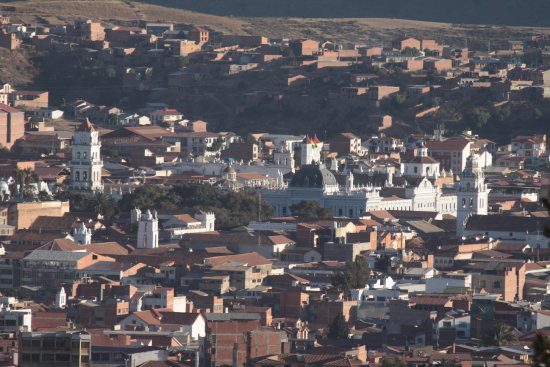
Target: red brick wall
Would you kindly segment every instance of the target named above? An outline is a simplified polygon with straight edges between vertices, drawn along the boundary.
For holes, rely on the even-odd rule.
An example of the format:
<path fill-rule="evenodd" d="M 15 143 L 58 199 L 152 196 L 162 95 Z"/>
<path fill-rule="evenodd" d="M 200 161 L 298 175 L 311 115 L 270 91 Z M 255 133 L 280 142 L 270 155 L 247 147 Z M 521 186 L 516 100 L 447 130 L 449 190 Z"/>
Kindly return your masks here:
<path fill-rule="evenodd" d="M 207 366 L 233 365 L 233 356 L 235 347 L 237 347 L 237 365 L 243 365 L 246 361 L 246 353 L 245 334 L 250 331 L 257 330 L 261 327 L 259 321 L 219 321 L 215 322 L 208 322 L 206 326 L 206 348 L 205 352 L 206 356 Z M 215 341 L 212 339 L 215 335 Z"/>
<path fill-rule="evenodd" d="M 0 113 L 0 145 L 3 147 L 11 148 L 15 141 L 20 138 L 24 135 L 24 112 Z"/>
<path fill-rule="evenodd" d="M 288 290 L 280 292 L 280 317 L 302 317 L 304 311 L 303 307 L 309 303 L 309 295 L 298 290 Z"/>

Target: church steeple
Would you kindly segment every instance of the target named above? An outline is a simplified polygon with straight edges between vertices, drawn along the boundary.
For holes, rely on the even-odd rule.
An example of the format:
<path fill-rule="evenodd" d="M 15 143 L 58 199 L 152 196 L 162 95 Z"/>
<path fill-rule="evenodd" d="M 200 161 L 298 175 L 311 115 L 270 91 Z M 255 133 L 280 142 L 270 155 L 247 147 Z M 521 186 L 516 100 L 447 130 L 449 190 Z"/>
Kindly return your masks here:
<path fill-rule="evenodd" d="M 488 198 L 489 190 L 485 181 L 483 172 L 479 163 L 479 155 L 473 154 L 470 158 L 458 184 L 456 185 L 457 191 L 457 235 L 463 235 L 464 227 L 469 216 L 474 214 L 479 215 L 487 215 L 488 211 Z"/>
<path fill-rule="evenodd" d="M 71 169 L 72 187 L 79 190 L 83 190 L 102 191 L 103 187 L 101 183 L 101 172 L 103 165 L 100 154 L 101 146 L 99 139 L 99 134 L 87 118 L 75 131 L 72 143 L 72 158 L 70 164 Z"/>

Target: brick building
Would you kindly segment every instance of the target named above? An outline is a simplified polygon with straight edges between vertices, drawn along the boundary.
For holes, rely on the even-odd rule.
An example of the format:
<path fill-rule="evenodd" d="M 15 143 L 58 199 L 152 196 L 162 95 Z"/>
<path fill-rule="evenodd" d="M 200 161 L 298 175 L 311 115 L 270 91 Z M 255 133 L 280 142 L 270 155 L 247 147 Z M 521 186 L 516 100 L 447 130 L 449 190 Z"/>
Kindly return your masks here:
<path fill-rule="evenodd" d="M 355 135 L 351 133 L 342 133 L 332 139 L 330 143 L 330 147 L 332 152 L 337 152 L 339 156 L 344 156 L 350 154 L 359 154 L 361 147 L 361 139 Z"/>
<path fill-rule="evenodd" d="M 202 43 L 207 43 L 209 40 L 209 31 L 203 28 L 199 27 L 195 27 L 189 31 L 189 39 L 195 41 L 193 42 L 204 44 Z"/>
<path fill-rule="evenodd" d="M 69 202 L 57 201 L 46 201 L 44 202 L 25 202 L 12 205 L 8 210 L 8 224 L 15 226 L 17 230 L 22 229 L 29 228 L 34 221 L 40 216 L 44 216 L 61 217 L 68 213 L 70 209 Z"/>
<path fill-rule="evenodd" d="M 261 330 L 260 315 L 253 313 L 233 313 L 229 314 L 225 313 L 208 313 L 205 315 L 207 323 L 206 325 L 205 348 L 205 367 L 211 367 L 225 365 L 242 366 L 246 364 L 247 360 L 247 355 L 246 336 L 249 332 Z"/>
<path fill-rule="evenodd" d="M 0 146 L 2 147 L 11 148 L 16 140 L 20 138 L 24 135 L 24 124 L 25 126 L 24 112 L 12 107 L 5 104 L 0 104 Z"/>

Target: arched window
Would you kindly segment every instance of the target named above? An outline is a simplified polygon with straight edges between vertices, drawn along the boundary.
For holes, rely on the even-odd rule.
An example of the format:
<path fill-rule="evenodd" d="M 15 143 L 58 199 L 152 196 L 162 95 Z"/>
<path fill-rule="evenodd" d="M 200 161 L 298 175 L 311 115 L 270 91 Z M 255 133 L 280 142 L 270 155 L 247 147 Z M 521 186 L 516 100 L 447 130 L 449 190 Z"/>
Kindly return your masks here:
<path fill-rule="evenodd" d="M 79 152 L 77 152 L 77 159 L 80 159 L 81 157 L 81 153 Z"/>
<path fill-rule="evenodd" d="M 466 206 L 466 199 L 463 198 L 462 201 L 462 207 L 465 208 Z"/>
<path fill-rule="evenodd" d="M 470 198 L 469 203 L 470 208 L 473 207 L 473 198 Z"/>
<path fill-rule="evenodd" d="M 75 181 L 80 181 L 80 173 L 81 172 L 77 171 L 75 173 Z"/>
<path fill-rule="evenodd" d="M 414 170 L 415 175 L 417 172 L 418 174 L 418 169 L 415 165 Z"/>
<path fill-rule="evenodd" d="M 88 175 L 86 171 L 84 171 L 82 177 L 83 177 L 83 181 L 86 181 L 88 179 Z"/>
<path fill-rule="evenodd" d="M 468 182 L 466 186 L 468 192 L 469 191 L 470 191 L 471 186 L 469 182 Z"/>
<path fill-rule="evenodd" d="M 83 158 L 86 159 L 87 157 L 87 152 L 84 152 L 83 154 Z"/>

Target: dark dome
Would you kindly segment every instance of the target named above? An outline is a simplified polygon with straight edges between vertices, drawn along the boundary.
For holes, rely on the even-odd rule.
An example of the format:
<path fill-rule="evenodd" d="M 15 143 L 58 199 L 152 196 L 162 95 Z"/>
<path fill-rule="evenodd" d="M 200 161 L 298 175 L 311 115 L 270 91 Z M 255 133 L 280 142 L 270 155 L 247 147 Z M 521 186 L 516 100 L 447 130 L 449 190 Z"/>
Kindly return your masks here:
<path fill-rule="evenodd" d="M 291 181 L 289 185 L 291 187 L 299 187 L 322 188 L 327 185 L 338 185 L 337 181 L 333 173 L 328 170 L 324 165 L 311 164 L 302 166 L 300 170 L 293 176 Z"/>

